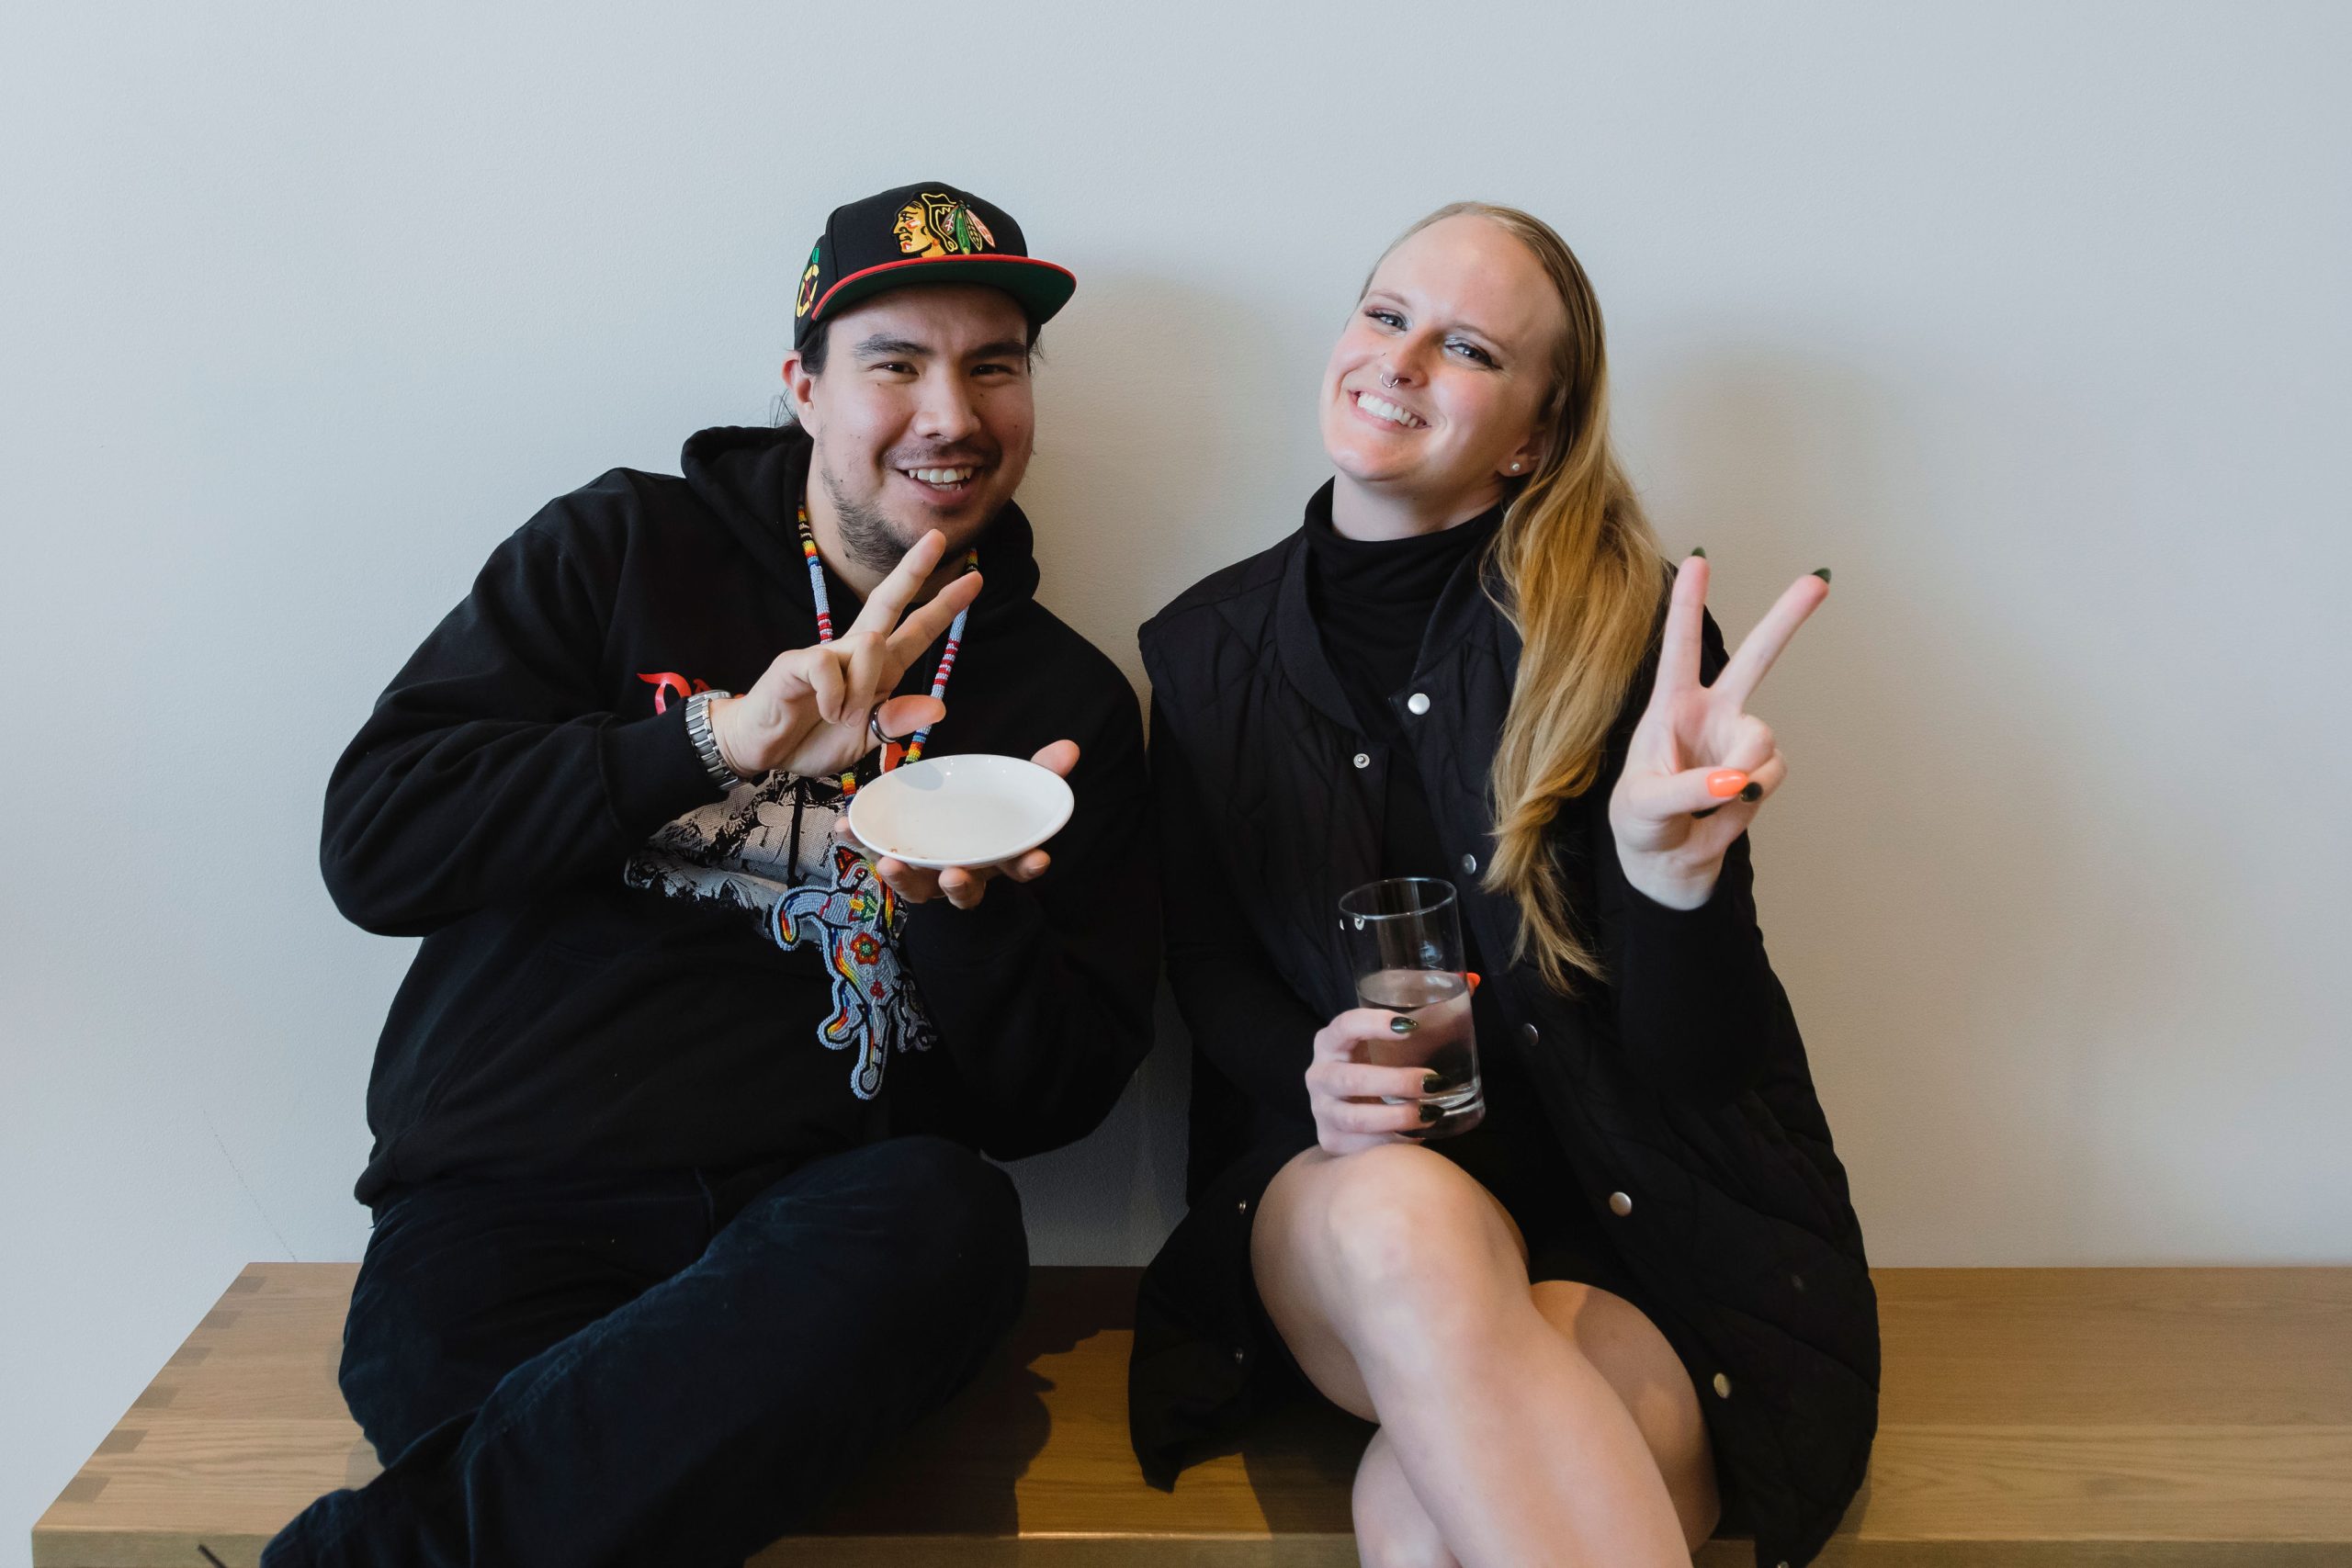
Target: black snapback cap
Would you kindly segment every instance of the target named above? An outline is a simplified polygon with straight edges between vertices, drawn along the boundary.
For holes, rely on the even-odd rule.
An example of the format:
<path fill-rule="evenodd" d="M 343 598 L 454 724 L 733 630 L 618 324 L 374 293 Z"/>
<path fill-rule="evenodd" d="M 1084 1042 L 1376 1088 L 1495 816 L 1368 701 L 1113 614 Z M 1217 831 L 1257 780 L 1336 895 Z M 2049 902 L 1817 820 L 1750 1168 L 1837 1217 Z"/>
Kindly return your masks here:
<path fill-rule="evenodd" d="M 795 312 L 794 348 L 803 348 L 818 325 L 854 303 L 888 289 L 913 284 L 972 283 L 996 288 L 1014 297 L 1035 324 L 1048 320 L 1069 300 L 1076 287 L 1075 276 L 1064 267 L 1029 256 L 1020 226 L 999 207 L 941 182 L 928 182 L 899 187 L 835 209 L 811 252 L 799 282 Z"/>

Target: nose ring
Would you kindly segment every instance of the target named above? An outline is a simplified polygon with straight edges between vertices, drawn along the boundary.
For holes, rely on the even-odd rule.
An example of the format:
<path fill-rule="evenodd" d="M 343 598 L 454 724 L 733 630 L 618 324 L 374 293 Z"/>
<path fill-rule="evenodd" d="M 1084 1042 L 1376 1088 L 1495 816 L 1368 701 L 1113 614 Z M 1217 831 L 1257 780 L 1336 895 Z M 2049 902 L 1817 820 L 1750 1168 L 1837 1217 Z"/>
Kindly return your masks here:
<path fill-rule="evenodd" d="M 1384 389 L 1393 389 L 1399 385 L 1398 379 L 1385 367 L 1380 374 L 1380 383 Z"/>

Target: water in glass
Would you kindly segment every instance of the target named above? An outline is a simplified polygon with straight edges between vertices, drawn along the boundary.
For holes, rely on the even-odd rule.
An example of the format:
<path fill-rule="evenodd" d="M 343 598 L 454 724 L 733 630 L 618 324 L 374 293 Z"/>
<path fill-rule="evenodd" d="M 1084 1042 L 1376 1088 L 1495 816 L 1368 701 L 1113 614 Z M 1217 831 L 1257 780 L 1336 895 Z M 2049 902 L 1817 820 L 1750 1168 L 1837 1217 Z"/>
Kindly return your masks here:
<path fill-rule="evenodd" d="M 1484 1103 L 1473 1043 L 1470 988 L 1464 975 L 1443 969 L 1385 968 L 1362 976 L 1357 982 L 1358 1000 L 1362 1006 L 1387 1010 L 1414 1018 L 1418 1027 L 1409 1033 L 1379 1037 L 1367 1048 L 1367 1059 L 1379 1066 L 1419 1066 L 1438 1075 L 1438 1082 L 1424 1098 L 1439 1106 L 1443 1113 L 1420 1134 L 1433 1138 L 1466 1131 L 1483 1120 Z"/>

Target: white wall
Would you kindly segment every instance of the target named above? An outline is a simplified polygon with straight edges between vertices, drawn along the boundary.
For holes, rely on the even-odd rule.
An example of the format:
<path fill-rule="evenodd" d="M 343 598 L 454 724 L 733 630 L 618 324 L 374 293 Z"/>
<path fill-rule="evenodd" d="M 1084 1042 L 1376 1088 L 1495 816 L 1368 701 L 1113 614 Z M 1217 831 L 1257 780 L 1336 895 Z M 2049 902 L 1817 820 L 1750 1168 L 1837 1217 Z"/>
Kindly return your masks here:
<path fill-rule="evenodd" d="M 913 177 L 966 183 L 1005 205 L 1083 284 L 1049 339 L 1032 483 L 1051 602 L 1130 668 L 1133 626 L 1193 578 L 1285 532 L 1320 470 L 1310 401 L 1329 338 L 1379 247 L 1428 207 L 1472 194 L 1528 205 L 1569 234 L 1610 308 L 1624 446 L 1670 547 L 1708 546 L 1735 634 L 1798 571 L 1831 564 L 1838 591 L 1764 691 L 1796 773 L 1757 831 L 1768 935 L 1802 1017 L 1876 1258 L 1889 1264 L 2352 1260 L 2345 899 L 2352 749 L 2342 692 L 2352 337 L 2346 8 L 2309 6 L 1125 6 L 898 5 L 635 8 L 46 6 L 14 18 L 0 60 L 0 657 L 15 713 L 0 763 L 0 1563 L 21 1563 L 28 1525 L 243 1260 L 356 1257 L 363 1075 L 407 948 L 338 921 L 312 859 L 324 773 L 377 691 L 495 543 L 542 502 L 617 462 L 663 469 L 696 426 L 765 417 L 797 263 L 831 204 Z M 1167 1048 L 1105 1134 L 1024 1172 L 1044 1258 L 1141 1259 L 1174 1214 L 1182 1063 Z"/>

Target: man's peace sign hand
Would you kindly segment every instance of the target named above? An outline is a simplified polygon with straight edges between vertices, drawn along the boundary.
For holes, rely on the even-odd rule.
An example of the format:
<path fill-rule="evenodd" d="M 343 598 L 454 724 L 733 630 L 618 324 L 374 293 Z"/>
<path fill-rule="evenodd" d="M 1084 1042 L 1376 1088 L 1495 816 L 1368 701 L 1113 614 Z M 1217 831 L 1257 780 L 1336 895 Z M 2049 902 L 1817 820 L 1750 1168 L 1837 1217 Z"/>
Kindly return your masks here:
<path fill-rule="evenodd" d="M 945 705 L 927 696 L 888 696 L 910 663 L 929 648 L 980 591 L 980 574 L 966 571 L 910 614 L 908 608 L 942 559 L 945 536 L 933 530 L 913 547 L 867 599 L 853 624 L 831 642 L 814 644 L 780 654 L 750 692 L 710 706 L 709 719 L 724 757 L 741 773 L 755 777 L 775 769 L 806 777 L 847 770 L 876 744 L 869 732 L 869 717 L 881 706 L 879 723 L 891 736 L 908 735 L 944 717 Z"/>
<path fill-rule="evenodd" d="M 1632 737 L 1627 762 L 1610 801 L 1610 818 L 1622 866 L 1631 885 L 1657 902 L 1687 909 L 1704 903 L 1712 892 L 1725 852 L 1785 780 L 1786 767 L 1770 727 L 1746 710 L 1752 694 L 1796 631 L 1829 593 L 1826 570 L 1802 577 L 1785 592 L 1741 644 L 1711 686 L 1701 682 L 1702 629 L 1709 566 L 1696 554 L 1682 563 L 1673 587 L 1651 699 Z"/>

